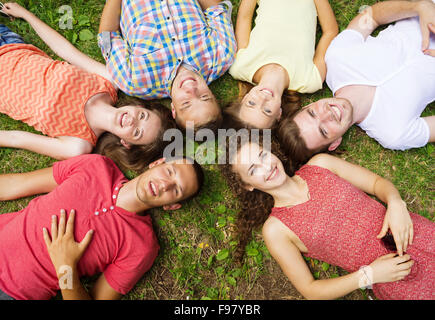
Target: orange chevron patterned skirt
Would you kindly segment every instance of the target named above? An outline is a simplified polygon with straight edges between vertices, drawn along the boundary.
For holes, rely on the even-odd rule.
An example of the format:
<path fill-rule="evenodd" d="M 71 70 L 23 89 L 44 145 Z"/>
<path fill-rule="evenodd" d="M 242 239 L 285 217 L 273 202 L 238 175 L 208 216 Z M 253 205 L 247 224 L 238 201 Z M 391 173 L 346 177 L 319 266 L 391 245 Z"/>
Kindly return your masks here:
<path fill-rule="evenodd" d="M 32 45 L 26 44 L 8 44 L 0 47 L 0 112 L 6 114 L 16 120 L 22 121 L 39 131 L 51 137 L 66 136 L 73 136 L 86 140 L 95 146 L 97 138 L 89 126 L 85 117 L 84 108 L 89 98 L 100 93 L 109 93 L 115 104 L 117 100 L 117 94 L 115 89 L 109 81 L 98 75 L 87 72 L 66 62 L 54 60 L 48 56 L 44 52 Z"/>

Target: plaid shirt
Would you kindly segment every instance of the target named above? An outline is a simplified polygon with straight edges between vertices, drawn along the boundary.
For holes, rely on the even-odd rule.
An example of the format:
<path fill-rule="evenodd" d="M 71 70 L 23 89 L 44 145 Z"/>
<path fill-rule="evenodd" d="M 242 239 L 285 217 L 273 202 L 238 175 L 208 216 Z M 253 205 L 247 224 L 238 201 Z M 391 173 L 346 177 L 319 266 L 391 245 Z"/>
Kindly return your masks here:
<path fill-rule="evenodd" d="M 108 71 L 116 85 L 124 92 L 130 95 L 145 99 L 163 98 L 170 96 L 172 82 L 180 65 L 184 64 L 199 73 L 209 83 L 223 75 L 233 63 L 236 51 L 236 43 L 231 20 L 232 2 L 225 1 L 204 11 L 201 8 L 197 0 L 123 0 L 120 26 L 121 32 L 104 32 L 98 35 L 98 41 L 106 61 Z"/>

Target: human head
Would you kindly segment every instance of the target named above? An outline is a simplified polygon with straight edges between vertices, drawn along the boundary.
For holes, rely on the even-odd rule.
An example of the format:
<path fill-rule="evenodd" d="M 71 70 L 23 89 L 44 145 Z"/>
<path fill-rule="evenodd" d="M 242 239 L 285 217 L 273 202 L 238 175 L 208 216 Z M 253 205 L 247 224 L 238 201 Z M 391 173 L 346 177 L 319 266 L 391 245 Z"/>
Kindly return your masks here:
<path fill-rule="evenodd" d="M 237 100 L 229 104 L 224 110 L 224 123 L 226 128 L 246 128 L 250 129 L 255 128 L 262 129 L 275 128 L 281 119 L 285 118 L 289 114 L 293 113 L 300 108 L 300 96 L 295 92 L 286 90 L 282 96 L 278 94 L 272 93 L 268 89 L 258 86 L 254 86 L 245 82 L 239 82 L 239 96 Z"/>
<path fill-rule="evenodd" d="M 277 132 L 277 136 L 281 146 L 285 154 L 292 159 L 291 165 L 294 172 L 300 165 L 305 163 L 314 155 L 321 152 L 329 152 L 333 151 L 338 147 L 342 140 L 342 136 L 352 124 L 352 106 L 348 100 L 335 98 L 327 98 L 308 105 L 301 110 L 291 116 L 284 119 L 280 122 Z"/>
<path fill-rule="evenodd" d="M 180 158 L 170 161 L 166 161 L 163 157 L 151 163 L 148 169 L 137 178 L 136 193 L 139 200 L 151 207 L 163 207 L 164 210 L 174 210 L 179 209 L 182 205 L 181 203 L 195 197 L 199 192 L 202 187 L 204 180 L 203 172 L 201 166 L 194 160 L 187 158 Z"/>
<path fill-rule="evenodd" d="M 234 162 L 234 157 L 238 157 L 242 148 L 249 146 L 251 140 L 251 133 L 247 139 L 242 136 L 238 137 L 237 150 L 235 154 L 230 155 L 227 151 L 225 164 L 219 166 L 221 171 L 230 189 L 239 203 L 239 211 L 236 226 L 239 242 L 235 255 L 237 260 L 241 261 L 244 254 L 246 245 L 250 239 L 252 230 L 262 225 L 267 219 L 274 204 L 273 197 L 267 193 L 255 188 L 250 181 L 245 181 L 236 168 L 231 162 Z M 271 147 L 272 154 L 282 160 L 280 166 L 281 170 L 285 171 L 287 167 L 287 160 L 281 152 L 277 143 L 272 140 Z M 252 150 L 254 154 L 263 146 L 263 140 L 261 134 L 257 146 L 253 146 Z M 229 151 L 229 139 L 225 150 Z M 274 159 L 275 164 L 278 161 Z"/>
<path fill-rule="evenodd" d="M 299 128 L 300 134 L 308 148 L 312 150 L 322 147 L 326 147 L 330 151 L 335 150 L 341 142 L 344 134 L 350 127 L 353 123 L 353 108 L 349 100 L 341 98 L 326 98 L 317 101 L 306 106 L 292 118 Z"/>
<path fill-rule="evenodd" d="M 163 135 L 165 131 L 176 127 L 174 120 L 171 118 L 170 111 L 166 107 L 159 103 L 146 101 L 146 104 L 142 101 L 130 98 L 117 108 L 123 111 L 123 107 L 127 106 L 127 108 L 132 105 L 139 106 L 147 111 L 154 119 L 157 118 L 160 125 L 155 132 L 155 137 L 153 141 L 145 145 L 131 144 L 127 143 L 117 136 L 111 133 L 107 132 L 100 136 L 94 152 L 108 156 L 121 168 L 142 172 L 148 164 L 160 157 L 168 142 L 163 141 Z M 124 115 L 124 122 L 126 120 Z"/>
<path fill-rule="evenodd" d="M 215 97 L 209 88 L 204 78 L 198 73 L 185 68 L 180 69 L 172 84 L 171 95 L 172 102 L 171 104 L 172 116 L 180 128 L 186 129 L 190 121 L 196 127 L 200 126 L 204 128 L 212 127 L 211 130 L 215 126 L 219 127 L 222 120 L 221 110 Z"/>

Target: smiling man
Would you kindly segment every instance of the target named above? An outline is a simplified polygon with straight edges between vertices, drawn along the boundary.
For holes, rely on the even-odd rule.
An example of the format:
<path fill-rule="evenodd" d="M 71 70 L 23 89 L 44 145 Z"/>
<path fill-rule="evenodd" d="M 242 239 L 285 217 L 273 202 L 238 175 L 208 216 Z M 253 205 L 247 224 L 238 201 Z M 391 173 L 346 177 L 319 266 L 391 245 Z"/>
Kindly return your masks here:
<path fill-rule="evenodd" d="M 196 195 L 202 186 L 203 178 L 201 167 L 182 158 L 171 162 L 160 159 L 150 165 L 150 169 L 129 182 L 109 158 L 98 155 L 85 155 L 55 163 L 52 167 L 27 173 L 0 175 L 0 200 L 5 201 L 36 194 L 48 193 L 32 200 L 25 209 L 18 212 L 0 214 L 0 299 L 51 299 L 60 288 L 64 299 L 118 299 L 129 291 L 152 265 L 159 248 L 158 242 L 153 230 L 151 217 L 144 213 L 150 208 L 163 207 L 166 211 L 180 208 L 182 202 Z M 80 283 L 80 277 L 101 274 L 92 288 L 88 293 Z M 70 215 L 66 224 L 66 214 L 62 211 L 57 227 L 57 215 L 63 208 L 74 209 L 75 213 Z M 63 286 L 63 280 L 70 278 L 70 285 Z M 85 239 L 77 244 L 74 239 Z M 51 225 L 51 235 L 47 232 Z"/>
<path fill-rule="evenodd" d="M 435 100 L 435 12 L 435 2 L 428 0 L 420 1 L 387 1 L 378 3 L 368 8 L 351 21 L 347 29 L 340 33 L 332 42 L 325 57 L 328 70 L 326 80 L 335 97 L 320 100 L 305 107 L 293 117 L 282 121 L 278 134 L 282 144 L 289 154 L 295 155 L 298 162 L 304 162 L 315 153 L 327 150 L 331 151 L 337 148 L 341 142 L 343 134 L 354 124 L 358 125 L 371 137 L 375 139 L 385 148 L 400 150 L 425 146 L 429 142 L 435 142 L 435 116 L 421 117 L 421 114 L 428 104 Z M 378 37 L 372 37 L 371 33 L 380 25 L 396 21 L 400 20 L 379 33 Z"/>
<path fill-rule="evenodd" d="M 145 99 L 165 98 L 170 96 L 173 116 L 180 127 L 186 128 L 186 122 L 193 122 L 195 126 L 218 128 L 222 119 L 219 104 L 207 85 L 224 74 L 232 64 L 236 50 L 236 43 L 231 18 L 232 5 L 230 1 L 210 0 L 172 0 L 132 1 L 108 0 L 103 11 L 100 25 L 99 44 L 106 62 L 108 72 L 118 87 L 127 94 Z"/>

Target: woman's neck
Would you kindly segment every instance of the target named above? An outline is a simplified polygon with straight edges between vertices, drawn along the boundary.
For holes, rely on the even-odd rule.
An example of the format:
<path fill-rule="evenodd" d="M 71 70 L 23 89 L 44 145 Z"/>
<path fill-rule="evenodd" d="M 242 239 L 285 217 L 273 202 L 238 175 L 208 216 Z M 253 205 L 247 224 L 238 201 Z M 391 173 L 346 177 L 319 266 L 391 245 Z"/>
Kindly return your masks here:
<path fill-rule="evenodd" d="M 290 82 L 289 76 L 286 70 L 281 66 L 277 64 L 268 64 L 263 66 L 254 74 L 253 81 L 259 85 L 259 86 L 263 86 L 268 88 L 274 91 L 274 92 L 278 92 L 282 94 L 289 86 L 289 80 Z"/>
<path fill-rule="evenodd" d="M 105 97 L 109 95 L 97 95 L 89 99 L 85 107 L 85 116 L 88 123 L 90 127 L 97 137 L 98 137 L 103 133 L 107 131 L 111 132 L 112 128 L 112 124 L 114 123 L 116 114 L 116 109 L 111 103 L 110 97 Z"/>
<path fill-rule="evenodd" d="M 268 192 L 273 198 L 275 207 L 287 207 L 292 206 L 303 203 L 309 200 L 310 198 L 308 186 L 305 180 L 296 175 L 292 177 L 287 177 L 286 181 L 278 188 L 275 189 Z"/>

